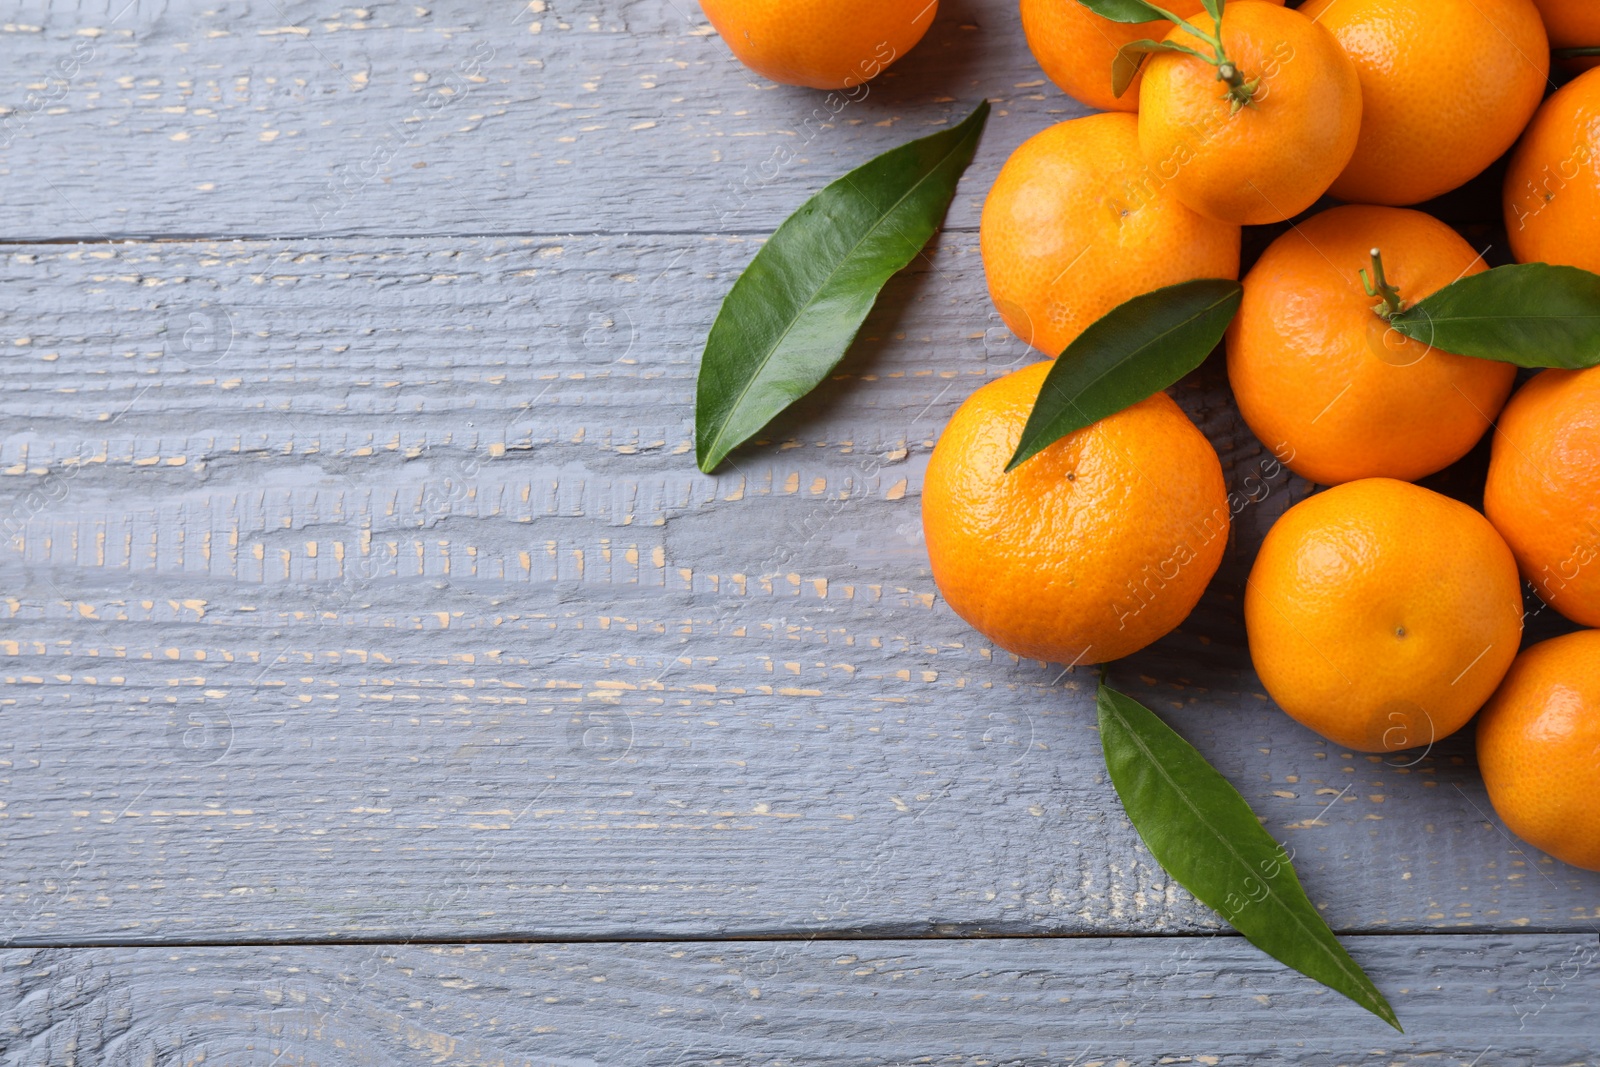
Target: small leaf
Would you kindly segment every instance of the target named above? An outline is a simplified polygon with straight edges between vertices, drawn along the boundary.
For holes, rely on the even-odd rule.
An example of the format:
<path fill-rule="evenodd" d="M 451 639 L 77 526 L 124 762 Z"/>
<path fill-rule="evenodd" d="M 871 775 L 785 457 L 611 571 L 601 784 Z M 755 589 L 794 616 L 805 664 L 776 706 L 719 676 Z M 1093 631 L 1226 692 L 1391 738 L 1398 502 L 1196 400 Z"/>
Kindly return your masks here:
<path fill-rule="evenodd" d="M 1152 855 L 1173 878 L 1267 954 L 1344 995 L 1401 1031 L 1393 1009 L 1360 967 L 1347 954 L 1303 890 L 1286 852 L 1264 829 L 1242 796 L 1188 743 L 1142 704 L 1101 684 L 1098 694 L 1099 727 L 1109 775 L 1128 815 Z"/>
<path fill-rule="evenodd" d="M 1524 367 L 1579 369 L 1600 364 L 1600 275 L 1569 266 L 1534 263 L 1497 267 L 1458 280 L 1389 319 L 1392 327 L 1402 334 L 1446 352 L 1509 363 Z"/>
<path fill-rule="evenodd" d="M 939 226 L 981 136 L 990 108 L 986 100 L 961 124 L 886 152 L 822 189 L 776 230 L 732 287 L 710 331 L 699 369 L 696 405 L 697 465 L 708 474 L 730 451 L 756 433 L 778 413 L 819 384 L 843 357 L 885 283 L 915 257 Z"/>
<path fill-rule="evenodd" d="M 1072 342 L 1050 368 L 1006 471 L 1010 470 L 1068 434 L 1126 408 L 1171 385 L 1202 363 L 1221 339 L 1242 300 L 1242 286 L 1231 279 L 1201 279 L 1168 286 L 1130 299 L 1092 324 Z"/>
<path fill-rule="evenodd" d="M 1077 0 L 1081 5 L 1112 21 L 1122 23 L 1137 23 L 1158 20 L 1165 20 L 1169 17 L 1159 8 L 1142 0 Z"/>
<path fill-rule="evenodd" d="M 1201 0 L 1205 9 L 1212 18 L 1214 25 L 1219 25 L 1221 20 L 1224 6 L 1224 0 Z"/>
<path fill-rule="evenodd" d="M 1114 57 L 1112 69 L 1112 85 L 1114 97 L 1122 97 L 1142 67 L 1148 55 L 1159 52 L 1172 52 L 1195 56 L 1202 59 L 1207 58 L 1194 49 L 1179 44 L 1145 39 L 1141 39 L 1122 46 Z"/>

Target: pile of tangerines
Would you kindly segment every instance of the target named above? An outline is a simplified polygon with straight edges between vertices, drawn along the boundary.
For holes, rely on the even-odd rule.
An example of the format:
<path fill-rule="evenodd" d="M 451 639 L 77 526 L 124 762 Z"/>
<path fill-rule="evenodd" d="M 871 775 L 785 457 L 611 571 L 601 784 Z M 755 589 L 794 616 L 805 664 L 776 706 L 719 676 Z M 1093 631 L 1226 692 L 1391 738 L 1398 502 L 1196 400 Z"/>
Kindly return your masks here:
<path fill-rule="evenodd" d="M 1545 602 L 1579 625 L 1600 628 L 1600 369 L 1540 371 L 1519 386 L 1516 366 L 1443 352 L 1394 331 L 1388 317 L 1486 265 L 1481 254 L 1446 223 L 1411 207 L 1464 185 L 1513 148 L 1502 197 L 1510 250 L 1516 259 L 1600 270 L 1600 69 L 1586 70 L 1549 96 L 1552 50 L 1600 47 L 1600 0 L 1231 0 L 1217 25 L 1200 0 L 1169 0 L 1170 21 L 1115 23 L 1079 0 L 1021 0 L 1022 21 L 1035 59 L 1060 89 L 1101 112 L 1059 123 L 1023 142 L 1002 169 L 984 205 L 980 241 L 990 294 L 1009 328 L 1052 359 L 1101 316 L 1137 295 L 1193 279 L 1239 277 L 1242 226 L 1288 224 L 1243 278 L 1243 301 L 1226 337 L 1227 373 L 1243 419 L 1282 465 L 1323 489 L 1290 508 L 1266 535 L 1247 581 L 1244 616 L 1252 661 L 1268 693 L 1292 717 L 1341 747 L 1377 753 L 1428 745 L 1477 718 L 1477 753 L 1493 804 L 1513 832 L 1568 863 L 1600 869 L 1600 629 L 1585 629 L 1520 650 L 1526 580 Z M 953 610 L 999 646 L 1024 657 L 1070 664 L 1104 663 L 1136 652 L 1177 628 L 1197 603 L 1221 562 L 1234 510 L 1215 448 L 1164 392 L 1073 433 L 1006 473 L 1050 363 L 1047 359 L 981 386 L 957 411 L 934 448 L 923 490 L 923 523 L 935 581 Z M 701 0 L 708 15 L 741 60 L 774 80 L 838 89 L 861 81 L 864 59 L 903 55 L 931 24 L 937 0 Z M 1493 429 L 1483 512 L 1413 483 L 1459 460 Z M 1327 195 L 1343 203 L 1307 215 Z"/>

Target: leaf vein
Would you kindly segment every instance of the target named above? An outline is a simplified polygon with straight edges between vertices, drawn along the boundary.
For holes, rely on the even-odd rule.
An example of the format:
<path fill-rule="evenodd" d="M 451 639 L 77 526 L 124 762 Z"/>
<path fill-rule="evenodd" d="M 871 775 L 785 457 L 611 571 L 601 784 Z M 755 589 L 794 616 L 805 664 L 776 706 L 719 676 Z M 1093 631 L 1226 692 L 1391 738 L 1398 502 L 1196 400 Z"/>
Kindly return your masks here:
<path fill-rule="evenodd" d="M 1249 863 L 1228 838 L 1210 822 L 1156 757 L 1123 714 L 1114 704 L 1108 704 L 1129 737 L 1154 769 L 1161 775 L 1202 826 L 1220 841 L 1235 861 L 1256 877 Z M 1342 973 L 1366 993 L 1359 976 L 1351 973 L 1346 964 L 1347 957 L 1330 952 L 1319 930 L 1308 926 L 1295 909 L 1282 899 L 1271 882 L 1263 880 L 1269 891 L 1267 896 L 1285 912 L 1301 931 L 1307 933 L 1323 955 L 1332 960 Z"/>
<path fill-rule="evenodd" d="M 838 275 L 866 242 L 877 233 L 903 204 L 962 150 L 970 138 L 964 135 L 900 197 L 890 206 L 856 242 L 809 295 L 806 301 L 791 318 L 781 334 L 761 357 L 733 404 L 726 407 L 726 414 L 708 448 L 708 455 L 717 455 L 735 416 L 784 342 Z M 847 174 L 841 179 L 860 200 L 866 200 Z"/>

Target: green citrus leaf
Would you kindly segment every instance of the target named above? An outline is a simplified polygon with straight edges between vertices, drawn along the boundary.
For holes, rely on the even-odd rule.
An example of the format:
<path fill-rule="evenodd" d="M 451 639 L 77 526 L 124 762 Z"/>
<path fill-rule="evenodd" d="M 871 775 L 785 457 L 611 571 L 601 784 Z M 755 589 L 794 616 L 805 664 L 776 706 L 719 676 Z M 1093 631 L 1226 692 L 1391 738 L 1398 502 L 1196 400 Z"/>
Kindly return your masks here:
<path fill-rule="evenodd" d="M 1496 267 L 1458 280 L 1391 318 L 1391 327 L 1406 336 L 1451 353 L 1516 364 L 1523 367 L 1580 369 L 1600 364 L 1600 275 L 1569 266 L 1534 263 Z"/>
<path fill-rule="evenodd" d="M 1347 954 L 1303 890 L 1286 852 L 1264 829 L 1240 793 L 1187 742 L 1142 704 L 1101 684 L 1097 698 L 1100 732 L 1109 775 L 1128 815 L 1153 857 L 1190 893 L 1217 912 L 1252 943 L 1285 964 L 1340 993 L 1401 1031 L 1393 1009 L 1360 967 Z"/>
<path fill-rule="evenodd" d="M 1122 410 L 1171 385 L 1201 364 L 1221 339 L 1242 299 L 1242 286 L 1231 279 L 1202 279 L 1172 285 L 1130 299 L 1092 324 L 1070 344 L 1048 371 L 1013 456 L 1005 469 L 1009 471 L 1068 434 Z"/>
<path fill-rule="evenodd" d="M 1149 54 L 1160 52 L 1174 52 L 1198 57 L 1202 59 L 1207 58 L 1194 49 L 1182 45 L 1160 41 L 1141 39 L 1122 46 L 1114 57 L 1112 69 L 1112 85 L 1114 96 L 1121 97 L 1127 90 Z"/>
<path fill-rule="evenodd" d="M 1135 23 L 1167 19 L 1168 15 L 1158 7 L 1143 0 L 1077 0 L 1081 5 L 1106 18 L 1119 23 Z"/>
<path fill-rule="evenodd" d="M 1215 24 L 1220 24 L 1224 6 L 1224 0 L 1201 0 L 1205 9 L 1211 16 Z"/>
<path fill-rule="evenodd" d="M 986 100 L 961 124 L 886 152 L 823 188 L 778 228 L 731 288 L 710 331 L 699 369 L 696 405 L 696 446 L 699 469 L 709 473 L 736 447 L 823 380 L 845 354 L 885 283 L 919 253 L 944 218 L 959 180 L 973 156 L 990 109 Z"/>

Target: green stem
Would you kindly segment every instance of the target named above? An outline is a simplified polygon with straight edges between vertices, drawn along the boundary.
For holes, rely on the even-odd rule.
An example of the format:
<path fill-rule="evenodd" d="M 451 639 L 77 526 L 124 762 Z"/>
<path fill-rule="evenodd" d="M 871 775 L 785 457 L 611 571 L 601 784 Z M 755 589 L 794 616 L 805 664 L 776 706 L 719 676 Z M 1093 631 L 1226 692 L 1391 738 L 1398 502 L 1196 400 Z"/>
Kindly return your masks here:
<path fill-rule="evenodd" d="M 1552 57 L 1556 59 L 1567 59 L 1600 56 L 1600 46 L 1583 46 L 1556 50 L 1552 51 Z"/>
<path fill-rule="evenodd" d="M 1245 106 L 1254 106 L 1253 100 L 1262 80 L 1258 77 L 1247 81 L 1237 67 L 1219 54 L 1218 79 L 1226 83 L 1228 87 L 1226 98 L 1231 99 L 1231 110 L 1235 113 Z"/>
<path fill-rule="evenodd" d="M 1372 267 L 1371 276 L 1365 268 L 1358 272 L 1367 296 L 1382 297 L 1381 302 L 1373 306 L 1374 312 L 1387 321 L 1403 310 L 1403 303 L 1398 289 L 1388 282 L 1384 271 L 1380 250 L 1374 247 L 1370 252 Z"/>
<path fill-rule="evenodd" d="M 1197 52 L 1192 53 L 1218 68 L 1218 79 L 1228 84 L 1227 96 L 1232 102 L 1232 109 L 1235 113 L 1243 106 L 1250 105 L 1260 83 L 1260 79 L 1246 80 L 1238 68 L 1227 59 L 1221 37 L 1220 19 L 1214 24 L 1215 34 L 1209 34 L 1201 31 L 1185 19 L 1146 0 L 1150 8 L 1194 37 L 1209 45 L 1213 52 L 1213 57 L 1207 57 Z"/>
<path fill-rule="evenodd" d="M 1222 62 L 1221 55 L 1220 27 L 1218 27 L 1218 36 L 1214 36 L 1203 33 L 1185 19 L 1146 0 L 1148 6 L 1162 17 L 1178 26 L 1193 36 L 1211 45 L 1216 50 L 1218 57 L 1218 62 Z"/>

